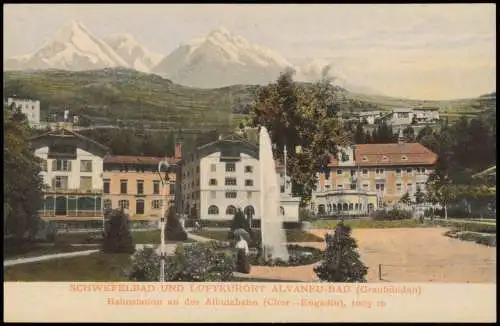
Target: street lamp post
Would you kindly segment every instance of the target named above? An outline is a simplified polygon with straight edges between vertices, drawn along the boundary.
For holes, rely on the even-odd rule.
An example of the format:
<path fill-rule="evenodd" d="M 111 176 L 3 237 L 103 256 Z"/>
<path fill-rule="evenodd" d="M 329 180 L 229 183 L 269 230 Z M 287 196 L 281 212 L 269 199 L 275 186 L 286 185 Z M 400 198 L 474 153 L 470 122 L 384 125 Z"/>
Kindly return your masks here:
<path fill-rule="evenodd" d="M 165 263 L 166 259 L 165 246 L 165 225 L 167 201 L 166 190 L 170 182 L 168 172 L 169 168 L 169 164 L 165 161 L 161 161 L 158 165 L 158 173 L 160 177 L 162 188 L 161 186 L 162 204 L 162 210 L 161 208 L 162 213 L 160 221 L 161 235 L 161 242 L 160 251 L 161 255 L 160 274 L 160 282 L 165 282 Z M 162 177 L 161 170 L 161 166 L 165 166 L 165 173 Z"/>

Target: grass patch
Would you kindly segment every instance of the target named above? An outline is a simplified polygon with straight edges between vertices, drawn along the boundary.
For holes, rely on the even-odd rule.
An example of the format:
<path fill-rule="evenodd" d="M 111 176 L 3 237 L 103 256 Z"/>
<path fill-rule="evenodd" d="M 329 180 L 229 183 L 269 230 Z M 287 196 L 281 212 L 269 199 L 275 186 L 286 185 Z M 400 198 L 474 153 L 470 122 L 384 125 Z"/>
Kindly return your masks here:
<path fill-rule="evenodd" d="M 384 221 L 380 221 L 368 219 L 359 219 L 355 220 L 344 220 L 344 223 L 354 229 L 355 228 L 399 228 L 418 227 L 422 227 L 427 226 L 415 219 L 397 220 Z M 312 228 L 329 229 L 334 229 L 339 221 L 337 220 L 320 220 L 312 222 Z"/>
<path fill-rule="evenodd" d="M 90 232 L 88 233 L 61 233 L 57 234 L 56 238 L 56 242 L 68 243 L 73 244 L 101 244 L 101 232 Z M 160 244 L 161 240 L 160 235 L 161 235 L 161 231 L 157 229 L 153 230 L 145 231 L 131 231 L 134 244 Z M 167 239 L 166 243 L 177 243 L 180 241 L 170 241 Z M 183 243 L 189 243 L 195 241 L 188 239 Z"/>
<path fill-rule="evenodd" d="M 295 229 L 287 229 L 285 231 L 287 242 L 321 242 L 325 241 L 322 238 L 310 233 L 301 230 Z M 194 234 L 219 241 L 228 241 L 228 230 L 200 230 L 202 231 L 191 232 Z M 254 242 L 259 243 L 261 239 L 260 229 L 253 229 L 254 235 L 256 238 Z"/>
<path fill-rule="evenodd" d="M 123 269 L 128 266 L 130 259 L 130 254 L 108 254 L 100 252 L 86 256 L 51 260 L 34 263 L 22 264 L 8 267 L 4 267 L 4 281 L 66 281 L 92 281 L 96 282 L 111 281 L 128 281 L 123 274 Z"/>
<path fill-rule="evenodd" d="M 99 245 L 93 246 L 81 246 L 61 245 L 57 244 L 44 246 L 37 244 L 33 244 L 22 248 L 10 249 L 4 248 L 4 259 L 8 259 L 27 258 L 40 256 L 45 255 L 61 253 L 65 253 L 81 251 L 95 249 Z"/>
<path fill-rule="evenodd" d="M 473 232 L 466 231 L 464 232 L 460 232 L 456 230 L 450 230 L 446 232 L 445 231 L 444 235 L 452 238 L 459 239 L 465 241 L 469 241 L 488 246 L 496 247 L 496 234 L 488 234 Z"/>
<path fill-rule="evenodd" d="M 436 225 L 447 227 L 451 227 L 458 231 L 467 232 L 465 231 L 472 232 L 481 233 L 496 234 L 496 224 L 488 223 L 482 223 L 479 221 L 468 221 L 450 220 L 436 219 L 428 223 Z"/>

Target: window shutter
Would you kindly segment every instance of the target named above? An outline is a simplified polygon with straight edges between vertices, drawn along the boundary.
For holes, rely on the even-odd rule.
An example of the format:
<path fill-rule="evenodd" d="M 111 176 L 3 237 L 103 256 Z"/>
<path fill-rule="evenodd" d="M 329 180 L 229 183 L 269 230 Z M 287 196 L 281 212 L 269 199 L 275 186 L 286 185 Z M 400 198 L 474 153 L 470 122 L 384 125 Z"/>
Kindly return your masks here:
<path fill-rule="evenodd" d="M 55 160 L 52 160 L 52 171 L 56 171 L 57 169 L 57 160 L 53 159 Z"/>
<path fill-rule="evenodd" d="M 71 172 L 72 170 L 72 161 L 68 161 L 68 171 Z"/>

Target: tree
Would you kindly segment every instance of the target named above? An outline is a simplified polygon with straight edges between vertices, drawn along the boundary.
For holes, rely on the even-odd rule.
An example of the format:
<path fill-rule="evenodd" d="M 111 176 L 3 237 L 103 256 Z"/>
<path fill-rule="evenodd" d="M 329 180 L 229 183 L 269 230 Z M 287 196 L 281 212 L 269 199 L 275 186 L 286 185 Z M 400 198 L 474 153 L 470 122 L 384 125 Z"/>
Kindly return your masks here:
<path fill-rule="evenodd" d="M 121 210 L 114 210 L 110 212 L 110 219 L 107 224 L 102 245 L 104 252 L 109 253 L 133 253 L 135 249 L 134 246 L 132 236 L 129 227 L 129 221 L 128 216 L 122 208 Z"/>
<path fill-rule="evenodd" d="M 27 238 L 32 240 L 36 233 L 39 222 L 38 211 L 42 203 L 43 181 L 40 175 L 42 161 L 35 156 L 30 144 L 29 139 L 32 133 L 27 121 L 26 116 L 13 106 L 4 106 L 4 224 L 4 235 L 14 236 L 17 241 L 21 241 Z"/>
<path fill-rule="evenodd" d="M 324 259 L 321 264 L 315 267 L 314 271 L 322 281 L 331 282 L 366 282 L 366 277 L 368 269 L 360 259 L 360 255 L 357 251 L 357 245 L 355 239 L 351 237 L 351 228 L 341 222 L 337 226 L 333 235 L 327 233 L 325 240 L 327 246 L 324 253 Z"/>
<path fill-rule="evenodd" d="M 406 205 L 410 205 L 411 203 L 411 198 L 408 192 L 407 192 L 400 198 L 399 202 Z"/>
<path fill-rule="evenodd" d="M 341 90 L 325 80 L 312 84 L 294 84 L 292 71 L 287 71 L 278 78 L 277 82 L 261 88 L 257 96 L 251 115 L 250 123 L 252 127 L 264 126 L 269 130 L 272 141 L 276 144 L 275 157 L 282 160 L 284 144 L 289 149 L 301 148 L 301 151 L 290 150 L 287 162 L 292 181 L 292 193 L 296 196 L 301 196 L 303 205 L 308 202 L 317 182 L 316 172 L 326 169 L 331 157 L 337 155 L 338 146 L 344 146 L 351 142 L 350 134 L 346 132 L 335 114 L 340 111 L 346 101 Z"/>
<path fill-rule="evenodd" d="M 443 206 L 446 220 L 448 218 L 447 211 L 447 207 L 452 201 L 456 199 L 459 194 L 460 188 L 453 184 L 451 182 L 446 171 L 441 168 L 438 159 L 438 164 L 435 170 L 429 177 L 427 181 L 428 197 L 429 201 L 435 204 L 440 204 Z"/>
<path fill-rule="evenodd" d="M 230 239 L 233 239 L 233 232 L 236 230 L 241 229 L 245 230 L 253 239 L 253 235 L 252 230 L 250 224 L 248 220 L 245 216 L 241 209 L 238 209 L 233 216 L 233 218 L 230 229 L 229 235 Z"/>
<path fill-rule="evenodd" d="M 363 144 L 367 143 L 366 134 L 364 130 L 363 126 L 361 123 L 357 123 L 354 135 L 354 142 L 357 144 Z"/>
<path fill-rule="evenodd" d="M 187 233 L 183 228 L 179 220 L 175 211 L 175 206 L 171 205 L 168 210 L 166 223 L 165 224 L 165 240 L 178 241 L 184 241 L 188 238 Z"/>
<path fill-rule="evenodd" d="M 417 187 L 417 189 L 415 195 L 415 203 L 417 204 L 421 204 L 425 202 L 426 198 L 425 194 L 421 191 L 420 187 Z"/>
<path fill-rule="evenodd" d="M 372 136 L 372 142 L 375 143 L 391 143 L 395 142 L 396 138 L 393 132 L 393 131 L 392 127 L 385 122 L 381 122 L 373 131 Z"/>
<path fill-rule="evenodd" d="M 403 135 L 407 142 L 415 142 L 415 133 L 413 128 L 410 125 L 403 129 Z"/>

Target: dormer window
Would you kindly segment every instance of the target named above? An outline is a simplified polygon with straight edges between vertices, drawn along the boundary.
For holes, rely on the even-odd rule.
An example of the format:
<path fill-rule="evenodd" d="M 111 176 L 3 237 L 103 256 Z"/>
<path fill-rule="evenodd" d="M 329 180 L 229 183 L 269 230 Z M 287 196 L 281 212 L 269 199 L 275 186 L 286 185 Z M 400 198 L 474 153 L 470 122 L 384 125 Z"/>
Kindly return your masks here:
<path fill-rule="evenodd" d="M 384 155 L 382 158 L 382 161 L 388 161 L 388 157 Z"/>
<path fill-rule="evenodd" d="M 362 159 L 362 161 L 368 161 L 368 160 L 367 156 L 363 156 Z"/>
<path fill-rule="evenodd" d="M 405 161 L 409 159 L 408 158 L 406 155 L 402 155 L 401 158 L 401 159 Z"/>

